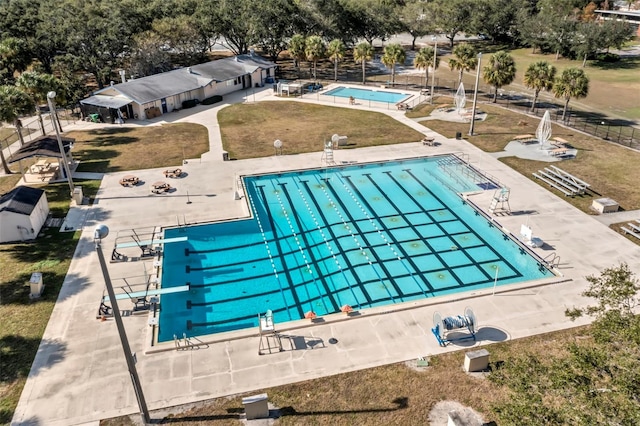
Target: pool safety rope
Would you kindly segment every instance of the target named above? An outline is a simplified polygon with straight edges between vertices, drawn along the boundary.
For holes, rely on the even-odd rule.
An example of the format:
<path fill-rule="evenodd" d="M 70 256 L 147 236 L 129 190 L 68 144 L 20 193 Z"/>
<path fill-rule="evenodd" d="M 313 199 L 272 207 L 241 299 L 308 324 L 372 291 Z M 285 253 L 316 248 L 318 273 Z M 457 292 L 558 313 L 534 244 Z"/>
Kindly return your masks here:
<path fill-rule="evenodd" d="M 416 278 L 414 274 L 411 270 L 406 264 L 406 262 L 399 254 L 387 239 L 380 229 L 376 223 L 358 200 L 355 195 L 347 185 L 345 182 L 342 182 L 343 186 L 352 199 L 376 231 L 377 233 L 388 247 L 396 258 L 400 261 L 400 263 L 410 275 L 418 287 L 423 293 L 425 297 L 428 297 L 427 293 L 424 287 L 424 283 L 422 283 Z"/>
<path fill-rule="evenodd" d="M 282 287 L 274 260 L 261 222 L 259 214 L 252 196 L 247 192 L 248 198 L 256 220 L 260 230 L 263 240 L 272 268 L 274 275 L 279 285 L 280 293 L 284 303 L 284 306 L 287 306 L 287 300 L 284 294 L 284 291 Z M 289 314 L 289 319 L 292 319 Z"/>
<path fill-rule="evenodd" d="M 315 274 L 307 258 L 304 248 L 303 248 L 298 235 L 289 216 L 289 214 L 280 196 L 279 191 L 276 191 L 275 194 L 284 216 L 290 229 L 292 235 L 298 247 L 300 253 L 305 264 L 306 270 L 311 276 L 314 284 L 319 295 L 323 294 L 319 289 Z M 324 298 L 321 298 L 322 302 L 324 306 L 325 312 L 329 312 L 324 301 Z M 311 301 L 309 298 L 309 304 Z M 313 307 L 310 308 L 313 310 Z"/>
<path fill-rule="evenodd" d="M 334 210 L 338 217 L 342 222 L 345 228 L 353 239 L 360 252 L 365 258 L 368 263 L 372 268 L 378 279 L 383 287 L 387 292 L 392 303 L 396 303 L 395 299 L 377 270 L 374 265 L 372 261 L 368 255 L 365 251 L 349 225 L 338 208 L 337 205 L 327 191 L 325 186 L 323 186 L 322 189 L 331 206 Z"/>
<path fill-rule="evenodd" d="M 305 205 L 310 216 L 324 241 L 325 244 L 330 254 L 335 262 L 336 266 L 342 275 L 350 290 L 354 298 L 354 301 L 357 302 L 357 306 L 359 306 L 359 303 L 355 293 L 350 283 L 350 279 L 347 279 L 346 275 L 339 260 L 335 254 L 332 247 L 315 215 L 312 210 L 302 190 L 298 187 L 298 193 Z M 334 287 L 334 291 L 336 291 L 336 296 L 340 305 L 343 306 L 340 296 L 339 291 L 338 293 Z"/>

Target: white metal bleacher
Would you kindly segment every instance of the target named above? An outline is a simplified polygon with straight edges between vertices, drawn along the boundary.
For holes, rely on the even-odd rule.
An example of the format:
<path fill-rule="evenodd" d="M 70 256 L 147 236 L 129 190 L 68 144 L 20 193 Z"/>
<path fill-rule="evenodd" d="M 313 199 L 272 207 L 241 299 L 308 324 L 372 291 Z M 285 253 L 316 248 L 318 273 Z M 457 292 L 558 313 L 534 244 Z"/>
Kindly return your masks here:
<path fill-rule="evenodd" d="M 559 190 L 567 196 L 572 196 L 581 194 L 585 194 L 590 185 L 582 180 L 555 166 L 552 165 L 532 174 L 533 176 L 538 179 Z"/>
<path fill-rule="evenodd" d="M 640 226 L 630 222 L 628 223 L 627 224 L 628 228 L 624 226 L 621 227 L 621 229 L 625 234 L 629 234 L 634 236 L 635 237 L 640 239 Z M 635 220 L 636 223 L 640 224 L 640 220 Z"/>

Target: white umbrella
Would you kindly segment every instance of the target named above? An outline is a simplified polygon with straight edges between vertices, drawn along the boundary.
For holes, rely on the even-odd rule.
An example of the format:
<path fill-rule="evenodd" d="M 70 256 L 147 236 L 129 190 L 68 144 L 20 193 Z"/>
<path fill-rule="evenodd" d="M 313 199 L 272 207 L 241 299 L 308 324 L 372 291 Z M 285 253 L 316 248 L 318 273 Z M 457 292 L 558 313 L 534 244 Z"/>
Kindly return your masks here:
<path fill-rule="evenodd" d="M 548 109 L 543 116 L 537 128 L 536 133 L 536 137 L 540 144 L 540 149 L 543 149 L 544 145 L 550 140 L 552 132 L 550 116 Z"/>
<path fill-rule="evenodd" d="M 457 91 L 454 97 L 454 103 L 456 107 L 456 111 L 457 110 L 459 114 L 464 107 L 466 102 L 466 95 L 463 83 L 461 82 Z"/>

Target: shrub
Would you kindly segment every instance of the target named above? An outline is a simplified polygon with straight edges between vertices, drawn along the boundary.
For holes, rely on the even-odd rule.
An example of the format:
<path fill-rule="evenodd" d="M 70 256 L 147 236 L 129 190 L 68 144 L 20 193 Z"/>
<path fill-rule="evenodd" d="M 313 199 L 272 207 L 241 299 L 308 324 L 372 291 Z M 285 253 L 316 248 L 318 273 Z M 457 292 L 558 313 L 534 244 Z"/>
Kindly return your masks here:
<path fill-rule="evenodd" d="M 192 108 L 196 106 L 198 104 L 198 100 L 187 100 L 182 102 L 182 109 Z"/>
<path fill-rule="evenodd" d="M 219 95 L 214 95 L 214 96 L 204 99 L 202 102 L 203 105 L 210 105 L 214 104 L 223 100 L 223 97 Z"/>
<path fill-rule="evenodd" d="M 597 60 L 603 62 L 611 63 L 616 62 L 618 62 L 620 59 L 619 55 L 612 53 L 601 53 L 597 55 Z"/>

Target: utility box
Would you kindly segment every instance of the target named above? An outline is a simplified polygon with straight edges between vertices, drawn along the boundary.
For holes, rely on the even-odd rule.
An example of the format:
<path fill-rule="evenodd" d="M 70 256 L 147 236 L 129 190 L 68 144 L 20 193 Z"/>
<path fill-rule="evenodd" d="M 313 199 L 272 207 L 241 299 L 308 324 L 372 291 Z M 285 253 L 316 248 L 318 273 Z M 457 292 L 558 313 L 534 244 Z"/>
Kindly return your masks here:
<path fill-rule="evenodd" d="M 30 298 L 35 299 L 40 297 L 44 289 L 42 273 L 38 272 L 34 272 L 31 276 L 30 281 Z"/>
<path fill-rule="evenodd" d="M 269 417 L 268 398 L 267 393 L 246 397 L 242 399 L 242 403 L 245 409 L 246 419 L 249 420 Z"/>
<path fill-rule="evenodd" d="M 229 161 L 229 153 L 227 151 L 223 151 L 222 154 L 223 161 Z"/>
<path fill-rule="evenodd" d="M 73 196 L 73 200 L 75 201 L 76 205 L 82 205 L 83 203 L 83 190 L 81 186 L 76 186 L 74 187 Z"/>
<path fill-rule="evenodd" d="M 464 369 L 467 372 L 485 371 L 488 367 L 489 352 L 485 349 L 481 349 L 473 352 L 468 352 L 465 354 Z"/>
<path fill-rule="evenodd" d="M 458 140 L 462 140 L 462 133 L 460 132 L 456 132 L 456 139 Z"/>
<path fill-rule="evenodd" d="M 609 198 L 601 198 L 592 201 L 592 209 L 593 209 L 602 214 L 607 213 L 617 212 L 619 208 L 619 204 L 615 201 Z"/>

